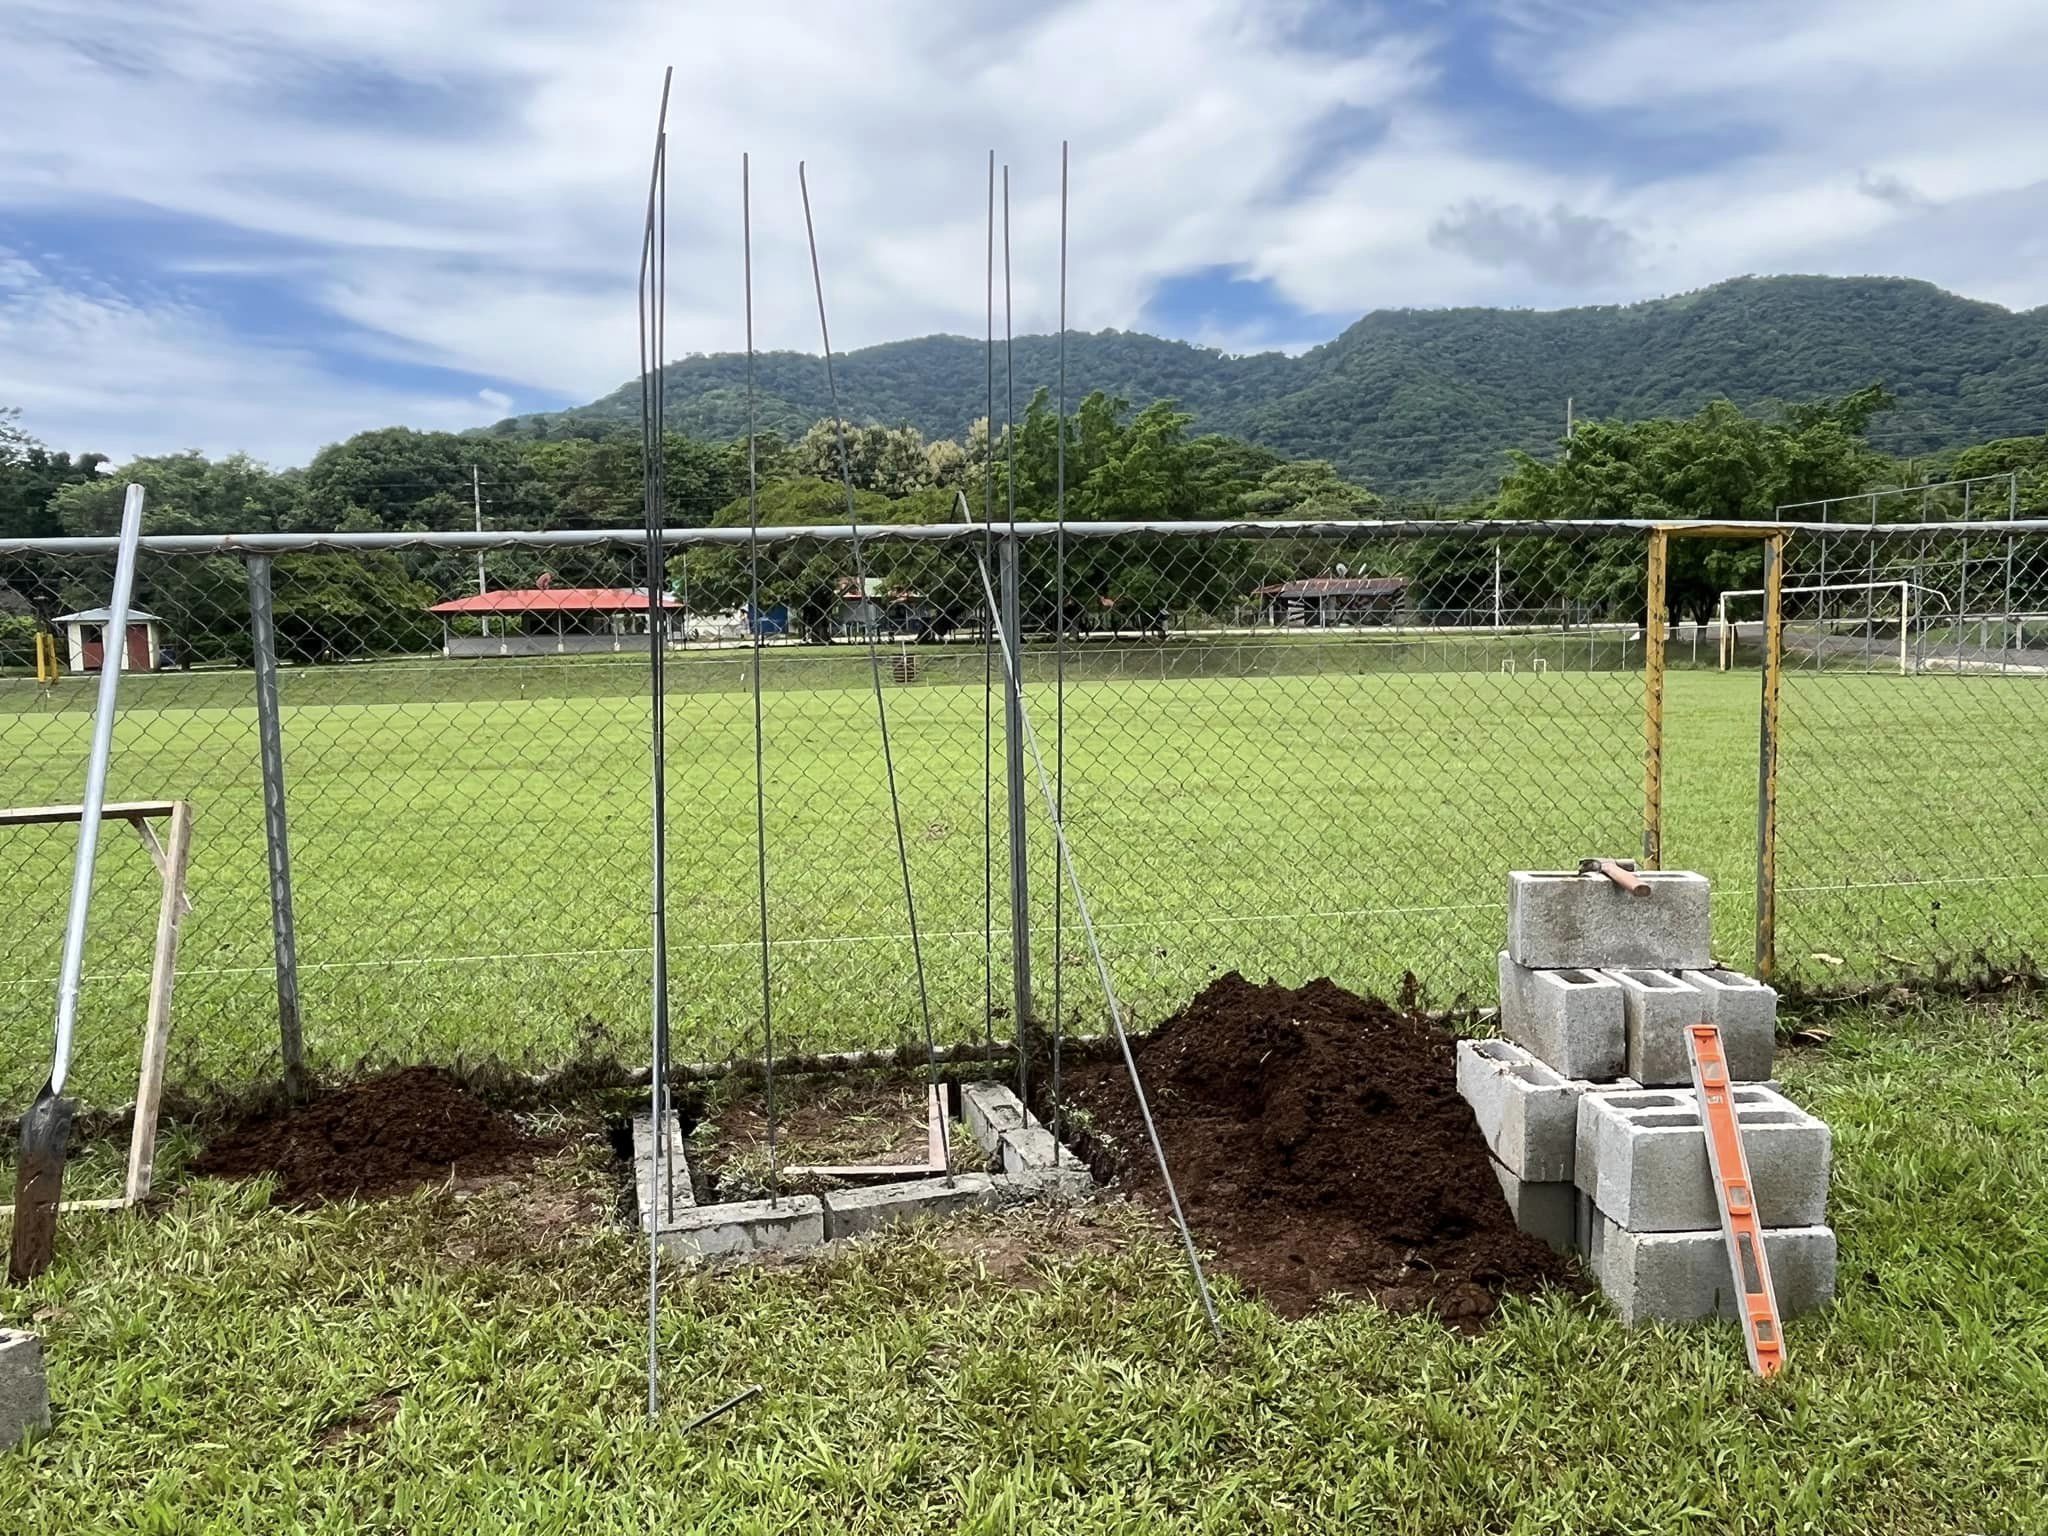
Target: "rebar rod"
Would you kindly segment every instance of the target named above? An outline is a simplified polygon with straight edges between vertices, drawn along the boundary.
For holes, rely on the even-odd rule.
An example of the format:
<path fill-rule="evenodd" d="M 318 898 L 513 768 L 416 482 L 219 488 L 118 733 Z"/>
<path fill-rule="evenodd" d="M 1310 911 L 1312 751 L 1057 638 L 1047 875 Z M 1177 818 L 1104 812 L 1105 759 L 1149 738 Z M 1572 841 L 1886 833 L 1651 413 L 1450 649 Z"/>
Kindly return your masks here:
<path fill-rule="evenodd" d="M 1065 678 L 1068 619 L 1065 526 L 1066 342 L 1068 179 L 1068 144 L 1063 140 L 1061 150 L 1057 433 L 1056 437 L 1056 634 L 1055 815 L 1063 820 L 1065 757 Z M 1054 1163 L 1057 1168 L 1064 1140 L 1064 1118 L 1061 1099 L 1064 1020 L 1063 890 L 1056 869 L 1054 882 L 1053 971 L 1053 1033 L 1051 1075 L 1051 1109 L 1054 1128 Z"/>
<path fill-rule="evenodd" d="M 1027 708 L 1021 712 L 1025 739 L 1033 758 L 1042 797 L 1051 818 L 1059 858 L 1076 901 L 1077 912 L 1096 967 L 1113 1030 L 1129 1076 L 1147 1136 L 1167 1194 L 1172 1217 L 1181 1238 L 1202 1307 L 1214 1335 L 1221 1343 L 1222 1333 L 1201 1261 L 1184 1213 L 1128 1037 L 1112 977 L 1095 930 L 1040 747 Z M 979 567 L 985 594 L 993 604 L 993 584 L 984 562 Z M 1007 665 L 1011 653 L 1003 648 Z"/>
<path fill-rule="evenodd" d="M 876 629 L 863 618 L 861 625 L 865 637 L 891 811 L 931 1084 L 940 1084 L 939 1066 L 905 833 L 895 771 Z M 858 591 L 857 614 L 873 605 L 857 513 L 835 371 L 805 166 L 799 161 L 799 179 L 821 334 L 822 347 L 849 526 L 853 531 L 850 543 Z M 942 1146 L 946 1180 L 951 1184 L 954 1174 L 950 1140 Z"/>
<path fill-rule="evenodd" d="M 778 1117 L 775 1084 L 767 846 L 765 818 L 765 738 L 762 688 L 763 626 L 760 585 L 755 353 L 753 330 L 751 270 L 750 157 L 742 153 L 743 286 L 745 311 L 747 460 L 749 516 L 750 612 L 753 632 L 752 677 L 757 859 L 765 1106 L 766 1110 L 769 1199 L 772 1207 L 779 1203 Z"/>
<path fill-rule="evenodd" d="M 665 704 L 663 694 L 665 613 L 662 602 L 661 551 L 666 508 L 662 492 L 662 311 L 665 306 L 665 125 L 673 68 L 664 71 L 641 254 L 639 286 L 643 478 L 648 595 L 651 717 L 652 1013 L 649 1095 L 654 1152 L 651 1184 L 660 1190 L 666 1165 L 668 1022 L 666 950 Z M 659 1338 L 660 1233 L 658 1227 L 649 1233 L 648 1280 L 647 1409 L 650 1423 L 658 1418 L 660 1407 Z"/>

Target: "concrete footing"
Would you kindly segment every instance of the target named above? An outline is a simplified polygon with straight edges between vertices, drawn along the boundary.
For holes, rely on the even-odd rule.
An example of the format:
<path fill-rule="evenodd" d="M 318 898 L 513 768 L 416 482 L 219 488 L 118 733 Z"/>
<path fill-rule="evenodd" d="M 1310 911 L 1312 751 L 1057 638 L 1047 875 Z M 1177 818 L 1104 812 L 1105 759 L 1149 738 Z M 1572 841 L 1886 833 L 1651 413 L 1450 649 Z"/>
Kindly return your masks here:
<path fill-rule="evenodd" d="M 818 1246 L 826 1237 L 824 1205 L 818 1196 L 791 1194 L 771 1202 L 765 1199 L 704 1205 L 675 1213 L 656 1235 L 666 1256 L 682 1259 L 708 1259 L 796 1251 Z"/>
<path fill-rule="evenodd" d="M 893 1226 L 979 1207 L 1033 1200 L 1077 1200 L 1093 1195 L 1096 1186 L 1087 1166 L 1030 1115 L 1010 1089 L 997 1083 L 964 1084 L 961 1095 L 962 1114 L 990 1162 L 990 1168 L 956 1169 L 952 1179 L 908 1169 L 916 1177 L 811 1195 L 696 1205 L 679 1124 L 671 1116 L 668 1153 L 675 1168 L 674 1201 L 664 1212 L 653 1178 L 652 1118 L 643 1115 L 634 1124 L 636 1201 L 641 1229 L 656 1233 L 665 1254 L 679 1259 L 703 1260 L 795 1251 Z"/>
<path fill-rule="evenodd" d="M 678 1214 L 696 1207 L 696 1200 L 679 1117 L 671 1113 L 667 1118 L 668 1139 L 662 1169 L 661 1188 L 655 1189 L 655 1146 L 652 1114 L 638 1115 L 633 1122 L 634 1174 L 640 1227 L 644 1231 L 669 1226 Z"/>
<path fill-rule="evenodd" d="M 0 1451 L 12 1449 L 33 1436 L 47 1432 L 50 1426 L 50 1411 L 42 1343 L 38 1334 L 0 1328 Z"/>
<path fill-rule="evenodd" d="M 825 1209 L 824 1240 L 853 1237 L 890 1226 L 994 1205 L 998 1195 L 996 1179 L 984 1172 L 956 1172 L 950 1181 L 944 1175 L 831 1192 L 821 1197 Z"/>

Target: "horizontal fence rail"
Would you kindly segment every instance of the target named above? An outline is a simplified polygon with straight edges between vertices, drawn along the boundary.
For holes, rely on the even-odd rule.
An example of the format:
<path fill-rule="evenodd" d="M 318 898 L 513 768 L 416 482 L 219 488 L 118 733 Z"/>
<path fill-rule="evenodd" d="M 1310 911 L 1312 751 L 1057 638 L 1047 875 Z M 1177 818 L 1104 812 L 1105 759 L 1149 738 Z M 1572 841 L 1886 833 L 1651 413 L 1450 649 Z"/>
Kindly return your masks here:
<path fill-rule="evenodd" d="M 753 694 L 758 645 L 776 1046 L 799 1055 L 894 1048 L 923 1040 L 864 642 L 877 642 L 938 1043 L 960 1052 L 1012 1040 L 1020 1012 L 1090 1035 L 1105 1023 L 1033 783 L 1012 828 L 1009 769 L 1019 761 L 980 566 L 1015 565 L 1022 682 L 1110 965 L 1139 1025 L 1159 1020 L 1223 970 L 1490 1006 L 1507 870 L 1640 851 L 1648 815 L 1665 863 L 1715 879 L 1717 952 L 1747 968 L 1756 925 L 1759 696 L 1766 650 L 1759 536 L 1783 535 L 1775 918 L 1779 983 L 1815 990 L 2030 964 L 2047 926 L 2048 519 L 1960 524 L 1377 521 L 864 526 L 865 587 L 847 528 L 677 529 L 658 574 L 637 531 L 145 536 L 109 797 L 190 800 L 195 832 L 167 1082 L 177 1095 L 230 1097 L 417 1060 L 528 1074 L 647 1064 L 649 580 L 666 588 L 671 968 L 678 1059 L 742 1059 L 762 1049 Z M 112 539 L 0 541 L 0 576 L 36 613 L 0 622 L 0 766 L 9 805 L 74 800 L 91 723 L 89 677 L 108 639 L 72 615 L 105 601 Z M 104 843 L 73 1080 L 88 1103 L 111 1109 L 133 1095 L 156 904 L 154 867 L 136 840 Z M 17 1110 L 42 1077 L 72 828 L 0 830 L 17 908 L 0 939 L 0 1107 Z M 1668 537 L 1657 763 L 1646 789 L 1649 550 Z"/>

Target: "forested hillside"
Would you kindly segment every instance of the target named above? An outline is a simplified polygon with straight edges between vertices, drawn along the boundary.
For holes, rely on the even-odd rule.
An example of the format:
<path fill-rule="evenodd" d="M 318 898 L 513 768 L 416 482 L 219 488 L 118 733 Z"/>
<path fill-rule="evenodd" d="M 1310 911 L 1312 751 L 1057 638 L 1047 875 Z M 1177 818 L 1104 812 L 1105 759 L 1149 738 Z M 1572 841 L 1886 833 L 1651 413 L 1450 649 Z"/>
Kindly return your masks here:
<path fill-rule="evenodd" d="M 1095 389 L 1138 403 L 1172 398 L 1194 417 L 1195 430 L 1231 433 L 1291 457 L 1328 459 L 1344 474 L 1386 494 L 1454 499 L 1491 491 L 1510 467 L 1509 450 L 1543 451 L 1561 436 L 1569 396 L 1579 419 L 1685 416 L 1722 397 L 1745 409 L 1840 395 L 1882 380 L 1898 403 L 1873 429 L 1873 446 L 1902 458 L 2048 427 L 2048 311 L 2015 313 L 1906 279 L 1738 278 L 1692 294 L 1631 305 L 1546 312 L 1481 309 L 1372 312 L 1328 344 L 1293 359 L 1276 353 L 1239 357 L 1126 331 L 1069 336 L 1069 395 L 1076 401 Z M 929 438 L 960 438 L 986 407 L 986 357 L 982 341 L 935 335 L 856 350 L 843 356 L 839 375 L 849 414 L 859 421 L 915 425 Z M 744 358 L 720 353 L 675 360 L 668 369 L 669 422 L 694 436 L 725 440 L 745 430 Z M 758 358 L 760 425 L 793 437 L 830 409 L 818 358 L 776 352 Z M 493 431 L 521 438 L 638 419 L 639 387 L 631 382 L 588 407 L 503 422 Z M 1055 379 L 1056 342 L 1036 335 L 1015 343 L 1016 409 Z M 996 418 L 1005 412 L 999 351 Z"/>

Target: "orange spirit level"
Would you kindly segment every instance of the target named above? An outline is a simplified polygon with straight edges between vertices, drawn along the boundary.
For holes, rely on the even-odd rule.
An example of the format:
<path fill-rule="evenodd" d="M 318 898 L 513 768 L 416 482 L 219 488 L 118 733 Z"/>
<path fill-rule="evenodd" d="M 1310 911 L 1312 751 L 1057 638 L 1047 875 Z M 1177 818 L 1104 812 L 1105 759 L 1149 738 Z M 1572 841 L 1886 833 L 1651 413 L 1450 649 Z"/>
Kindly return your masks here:
<path fill-rule="evenodd" d="M 1687 1047 L 1706 1135 L 1710 1169 L 1725 1234 L 1751 1364 L 1758 1374 L 1768 1378 L 1782 1369 L 1784 1354 L 1779 1315 L 1745 1153 L 1741 1139 L 1718 1025 L 1703 1023 L 1687 1028 Z"/>

